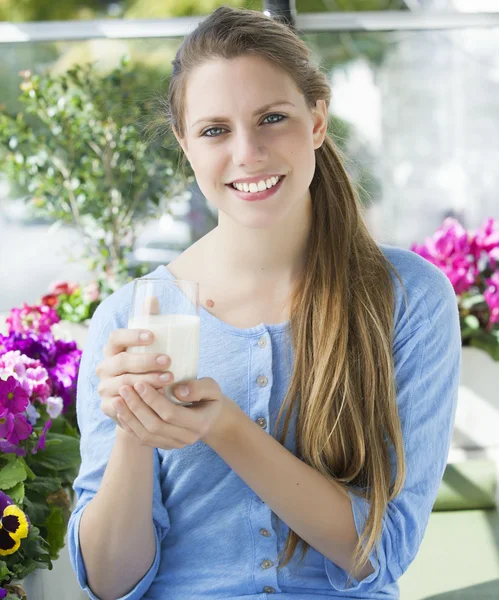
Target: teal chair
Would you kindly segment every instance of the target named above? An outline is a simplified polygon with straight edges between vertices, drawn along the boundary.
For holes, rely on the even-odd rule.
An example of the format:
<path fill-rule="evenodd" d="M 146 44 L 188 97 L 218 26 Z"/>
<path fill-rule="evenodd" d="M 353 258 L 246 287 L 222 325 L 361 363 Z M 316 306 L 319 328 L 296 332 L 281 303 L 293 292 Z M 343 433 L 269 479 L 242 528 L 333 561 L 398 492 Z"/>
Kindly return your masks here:
<path fill-rule="evenodd" d="M 497 466 L 493 460 L 467 460 L 460 463 L 448 464 L 420 549 L 415 559 L 399 581 L 401 593 L 400 600 L 499 600 L 499 515 L 497 503 Z"/>

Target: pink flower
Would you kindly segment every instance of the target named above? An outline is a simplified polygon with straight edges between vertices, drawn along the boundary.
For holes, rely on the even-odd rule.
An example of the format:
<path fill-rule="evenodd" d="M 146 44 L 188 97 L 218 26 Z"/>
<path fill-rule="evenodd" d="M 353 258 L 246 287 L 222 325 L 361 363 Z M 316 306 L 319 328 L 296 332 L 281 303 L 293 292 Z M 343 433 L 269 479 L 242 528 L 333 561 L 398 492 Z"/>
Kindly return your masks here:
<path fill-rule="evenodd" d="M 49 288 L 49 293 L 57 295 L 63 294 L 70 295 L 80 287 L 77 283 L 73 282 L 55 281 L 57 282 L 52 283 Z"/>
<path fill-rule="evenodd" d="M 478 260 L 483 252 L 487 253 L 492 260 L 499 262 L 499 228 L 496 228 L 497 224 L 492 217 L 485 221 L 481 227 L 477 229 L 471 240 L 470 249 L 474 256 Z"/>
<path fill-rule="evenodd" d="M 0 407 L 5 409 L 12 414 L 17 414 L 25 411 L 29 402 L 29 398 L 27 394 L 15 377 L 11 376 L 5 381 L 0 379 Z"/>
<path fill-rule="evenodd" d="M 32 426 L 24 415 L 13 415 L 13 429 L 7 437 L 7 441 L 15 445 L 19 444 L 19 442 L 24 440 L 28 438 L 31 434 L 33 430 Z"/>
<path fill-rule="evenodd" d="M 417 253 L 439 268 L 447 275 L 453 286 L 456 294 L 460 294 L 470 289 L 476 281 L 478 270 L 476 263 L 471 253 L 467 232 L 455 218 L 447 218 L 431 238 L 426 238 L 424 245 L 413 244 L 410 249 Z"/>
<path fill-rule="evenodd" d="M 499 323 L 499 270 L 493 274 L 491 278 L 487 279 L 486 282 L 488 286 L 484 293 L 484 297 L 490 309 L 490 323 Z"/>
<path fill-rule="evenodd" d="M 98 300 L 100 294 L 100 290 L 99 286 L 97 282 L 90 282 L 83 290 L 83 298 L 85 302 L 92 302 Z"/>
<path fill-rule="evenodd" d="M 5 439 L 10 443 L 16 445 L 22 440 L 26 439 L 32 433 L 32 427 L 23 414 L 29 403 L 29 399 L 28 395 L 16 378 L 12 376 L 5 381 L 0 380 L 0 437 Z"/>
<path fill-rule="evenodd" d="M 52 383 L 48 371 L 42 366 L 40 361 L 29 357 L 23 354 L 18 350 L 12 350 L 0 356 L 0 377 L 4 376 L 13 376 L 20 384 L 32 402 L 37 400 L 44 404 L 52 391 Z"/>
<path fill-rule="evenodd" d="M 8 326 L 9 333 L 15 332 L 20 333 L 45 333 L 50 332 L 51 325 L 60 321 L 60 319 L 57 314 L 53 309 L 46 305 L 34 306 L 30 306 L 25 303 L 21 309 L 16 308 L 12 309 L 6 321 Z"/>

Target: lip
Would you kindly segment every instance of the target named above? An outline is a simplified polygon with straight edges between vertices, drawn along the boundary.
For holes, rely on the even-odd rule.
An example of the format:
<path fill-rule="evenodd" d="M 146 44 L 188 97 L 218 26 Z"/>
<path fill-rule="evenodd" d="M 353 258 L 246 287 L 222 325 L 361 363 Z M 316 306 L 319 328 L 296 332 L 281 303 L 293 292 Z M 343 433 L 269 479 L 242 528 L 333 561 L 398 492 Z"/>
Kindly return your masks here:
<path fill-rule="evenodd" d="M 226 184 L 240 199 L 251 202 L 252 201 L 264 200 L 275 194 L 280 188 L 286 176 L 279 176 L 281 177 L 278 183 L 274 186 L 268 189 L 264 190 L 260 192 L 248 192 L 240 191 L 235 188 L 230 184 Z"/>

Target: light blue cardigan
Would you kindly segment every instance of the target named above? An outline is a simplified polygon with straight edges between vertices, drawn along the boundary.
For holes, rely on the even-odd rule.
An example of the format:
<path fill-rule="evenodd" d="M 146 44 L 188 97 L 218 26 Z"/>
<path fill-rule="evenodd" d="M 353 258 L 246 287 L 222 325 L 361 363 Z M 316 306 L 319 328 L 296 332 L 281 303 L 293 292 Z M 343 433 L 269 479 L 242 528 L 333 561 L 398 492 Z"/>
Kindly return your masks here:
<path fill-rule="evenodd" d="M 408 293 L 409 319 L 399 281 L 392 275 L 395 292 L 395 330 L 393 344 L 398 408 L 402 425 L 406 456 L 407 478 L 402 492 L 387 507 L 378 558 L 370 557 L 376 571 L 360 582 L 356 580 L 346 592 L 347 573 L 311 547 L 301 569 L 297 569 L 300 546 L 291 563 L 278 573 L 276 559 L 283 546 L 289 528 L 281 521 L 279 530 L 274 513 L 212 449 L 202 442 L 176 450 L 156 450 L 153 513 L 157 553 L 153 564 L 138 585 L 120 600 L 263 600 L 276 592 L 282 600 L 317 600 L 329 598 L 394 599 L 400 597 L 397 581 L 415 557 L 423 537 L 446 464 L 452 434 L 461 364 L 461 340 L 456 298 L 449 280 L 441 271 L 415 253 L 398 247 L 378 245 L 401 275 Z M 199 377 L 212 376 L 226 394 L 269 433 L 273 433 L 274 421 L 289 384 L 293 354 L 287 337 L 288 323 L 264 325 L 243 329 L 228 325 L 201 308 Z M 91 323 L 79 373 L 77 403 L 78 421 L 81 433 L 82 464 L 73 488 L 77 494 L 77 506 L 69 521 L 68 540 L 71 561 L 81 586 L 94 600 L 98 597 L 89 590 L 79 545 L 78 529 L 83 510 L 98 490 L 115 438 L 115 423 L 101 411 L 95 367 L 102 359 L 102 350 L 111 330 L 126 327 L 133 285 L 127 284 L 99 305 Z M 367 501 L 350 492 L 356 529 L 361 534 L 368 510 Z M 161 266 L 147 276 L 174 279 L 166 267 Z M 285 447 L 294 452 L 293 419 Z"/>

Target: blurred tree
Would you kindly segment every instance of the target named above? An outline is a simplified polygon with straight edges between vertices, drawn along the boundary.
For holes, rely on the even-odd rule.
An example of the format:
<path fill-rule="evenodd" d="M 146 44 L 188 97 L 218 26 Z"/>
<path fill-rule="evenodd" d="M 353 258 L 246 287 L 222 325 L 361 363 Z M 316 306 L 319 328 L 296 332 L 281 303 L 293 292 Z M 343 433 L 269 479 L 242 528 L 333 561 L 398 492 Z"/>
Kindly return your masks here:
<path fill-rule="evenodd" d="M 62 2 L 55 2 L 52 0 L 0 0 L 0 21 L 8 21 L 12 22 L 27 21 L 63 20 L 74 19 L 85 19 L 94 18 L 96 14 L 106 8 L 107 3 L 97 0 L 65 0 Z"/>

